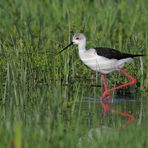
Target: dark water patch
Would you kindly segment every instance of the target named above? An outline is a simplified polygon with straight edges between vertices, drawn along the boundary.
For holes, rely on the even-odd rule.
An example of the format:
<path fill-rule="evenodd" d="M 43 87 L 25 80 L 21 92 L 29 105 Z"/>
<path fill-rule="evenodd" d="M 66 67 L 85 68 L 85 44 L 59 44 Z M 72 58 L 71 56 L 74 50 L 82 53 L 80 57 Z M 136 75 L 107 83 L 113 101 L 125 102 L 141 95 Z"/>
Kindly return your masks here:
<path fill-rule="evenodd" d="M 119 97 L 115 98 L 110 98 L 109 103 L 116 103 L 129 102 L 146 102 L 146 99 L 140 98 L 128 98 L 124 97 L 126 98 L 122 97 Z M 99 103 L 100 99 L 101 98 L 87 97 L 83 97 L 82 101 L 83 100 L 82 102 L 92 102 Z"/>

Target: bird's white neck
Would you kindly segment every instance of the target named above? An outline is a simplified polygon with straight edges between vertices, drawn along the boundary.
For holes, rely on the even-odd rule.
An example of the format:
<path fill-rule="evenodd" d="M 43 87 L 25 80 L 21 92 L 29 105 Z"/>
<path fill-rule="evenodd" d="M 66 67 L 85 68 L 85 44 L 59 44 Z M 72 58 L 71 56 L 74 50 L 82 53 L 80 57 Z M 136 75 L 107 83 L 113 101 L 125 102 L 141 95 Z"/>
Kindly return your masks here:
<path fill-rule="evenodd" d="M 86 41 L 83 42 L 78 44 L 78 46 L 79 52 L 83 52 L 86 51 Z"/>

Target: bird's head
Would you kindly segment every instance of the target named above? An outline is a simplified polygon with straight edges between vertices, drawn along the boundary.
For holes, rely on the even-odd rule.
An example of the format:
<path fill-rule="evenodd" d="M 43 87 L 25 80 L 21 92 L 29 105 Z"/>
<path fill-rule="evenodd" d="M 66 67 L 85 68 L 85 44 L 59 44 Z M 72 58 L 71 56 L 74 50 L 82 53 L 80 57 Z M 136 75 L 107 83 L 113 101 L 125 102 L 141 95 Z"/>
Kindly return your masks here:
<path fill-rule="evenodd" d="M 80 33 L 77 33 L 73 36 L 72 41 L 72 42 L 60 51 L 56 54 L 58 54 L 62 52 L 69 47 L 74 44 L 76 44 L 80 46 L 82 45 L 83 46 L 84 45 L 85 47 L 86 42 L 86 38 L 84 34 Z"/>
<path fill-rule="evenodd" d="M 80 33 L 78 33 L 74 35 L 72 40 L 73 44 L 78 44 L 76 45 L 83 44 L 85 41 L 86 43 L 86 38 L 84 34 Z"/>

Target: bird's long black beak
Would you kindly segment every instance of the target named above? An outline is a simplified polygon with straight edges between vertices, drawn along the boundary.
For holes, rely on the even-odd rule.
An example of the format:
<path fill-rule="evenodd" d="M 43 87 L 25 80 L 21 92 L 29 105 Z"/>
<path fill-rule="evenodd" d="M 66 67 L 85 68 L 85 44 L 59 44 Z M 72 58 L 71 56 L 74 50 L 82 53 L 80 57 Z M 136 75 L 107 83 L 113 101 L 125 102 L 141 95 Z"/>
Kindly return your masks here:
<path fill-rule="evenodd" d="M 72 45 L 73 45 L 73 42 L 70 43 L 70 44 L 65 47 L 56 54 L 57 56 L 59 54 Z"/>

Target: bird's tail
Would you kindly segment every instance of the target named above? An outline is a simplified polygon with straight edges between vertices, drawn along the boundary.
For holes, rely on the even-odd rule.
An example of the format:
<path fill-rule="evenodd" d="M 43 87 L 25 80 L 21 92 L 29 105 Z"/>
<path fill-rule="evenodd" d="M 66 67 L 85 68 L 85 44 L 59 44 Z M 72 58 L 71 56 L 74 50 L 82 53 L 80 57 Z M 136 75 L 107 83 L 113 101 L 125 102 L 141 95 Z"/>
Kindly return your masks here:
<path fill-rule="evenodd" d="M 130 56 L 132 57 L 136 57 L 143 56 L 147 56 L 143 54 L 137 54 L 135 55 Z"/>

